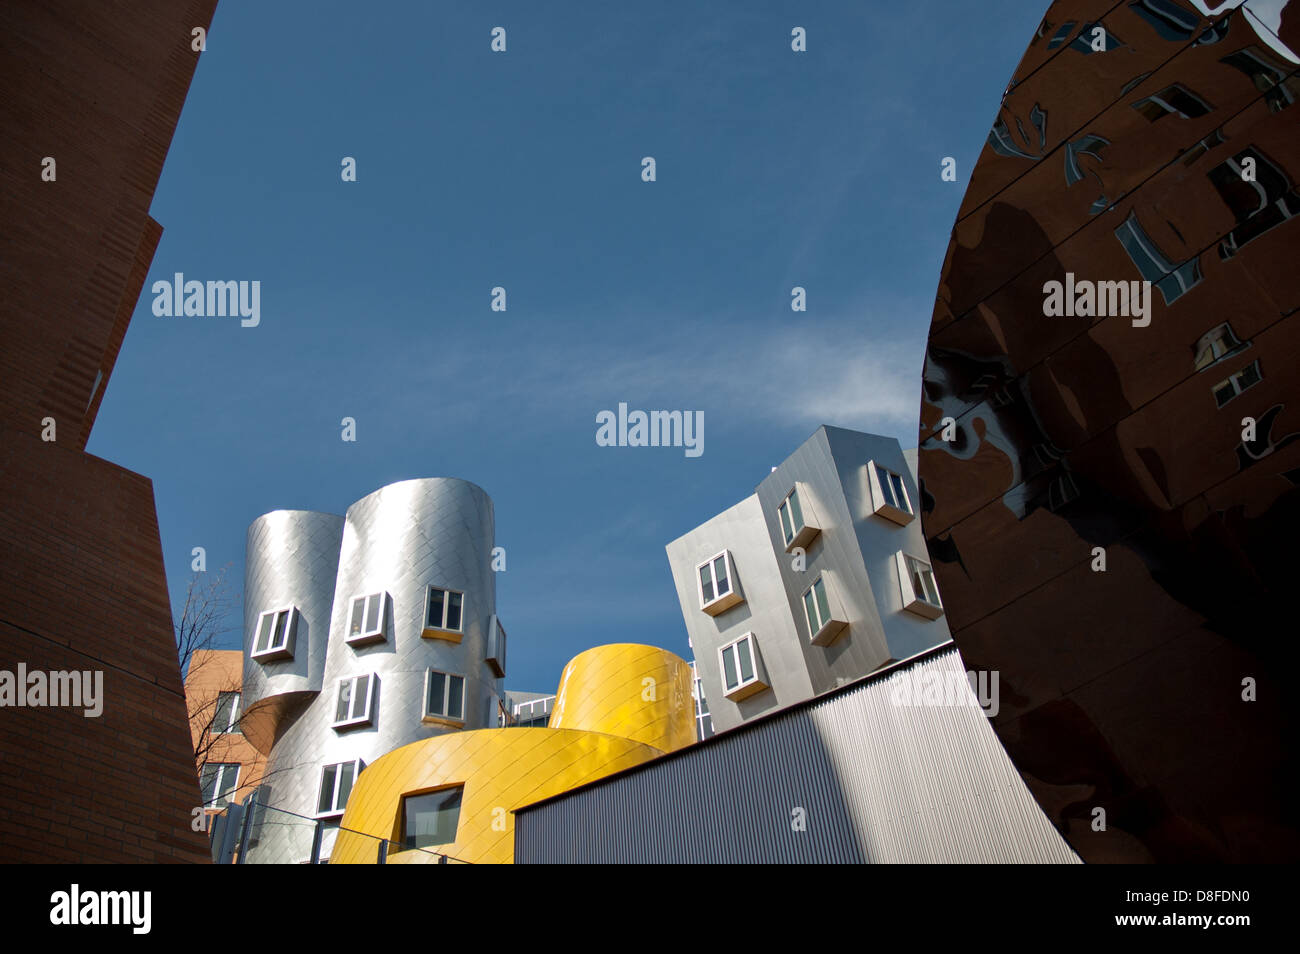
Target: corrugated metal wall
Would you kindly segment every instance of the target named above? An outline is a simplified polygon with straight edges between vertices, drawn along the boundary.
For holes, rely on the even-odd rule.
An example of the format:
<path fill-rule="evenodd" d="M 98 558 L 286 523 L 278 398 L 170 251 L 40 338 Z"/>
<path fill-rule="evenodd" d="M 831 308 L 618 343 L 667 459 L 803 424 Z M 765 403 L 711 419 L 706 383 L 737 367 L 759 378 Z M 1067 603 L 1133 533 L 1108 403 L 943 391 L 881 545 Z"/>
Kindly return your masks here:
<path fill-rule="evenodd" d="M 636 770 L 519 811 L 516 820 L 516 863 L 691 863 L 978 862 L 1077 863 L 1077 858 L 1035 804 L 977 705 L 961 705 L 913 707 L 893 704 L 894 682 L 882 676 L 772 716 Z M 950 648 L 924 656 L 898 673 L 926 678 L 965 672 L 957 650 Z"/>

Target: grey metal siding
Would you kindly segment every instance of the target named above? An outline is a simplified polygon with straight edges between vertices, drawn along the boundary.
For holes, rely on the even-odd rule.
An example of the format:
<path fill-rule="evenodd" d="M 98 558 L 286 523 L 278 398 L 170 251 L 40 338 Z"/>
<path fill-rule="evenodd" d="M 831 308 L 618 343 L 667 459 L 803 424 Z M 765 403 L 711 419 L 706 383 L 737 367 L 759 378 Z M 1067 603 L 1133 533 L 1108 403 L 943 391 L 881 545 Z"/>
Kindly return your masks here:
<path fill-rule="evenodd" d="M 798 707 L 784 710 L 687 750 L 517 812 L 516 863 L 906 863 L 1078 863 L 1078 859 L 1039 810 L 977 705 L 911 707 L 894 703 L 895 676 L 944 677 L 966 669 L 955 648 L 929 654 L 883 678 L 873 678 Z M 798 832 L 792 822 L 795 808 L 804 809 L 807 830 Z"/>

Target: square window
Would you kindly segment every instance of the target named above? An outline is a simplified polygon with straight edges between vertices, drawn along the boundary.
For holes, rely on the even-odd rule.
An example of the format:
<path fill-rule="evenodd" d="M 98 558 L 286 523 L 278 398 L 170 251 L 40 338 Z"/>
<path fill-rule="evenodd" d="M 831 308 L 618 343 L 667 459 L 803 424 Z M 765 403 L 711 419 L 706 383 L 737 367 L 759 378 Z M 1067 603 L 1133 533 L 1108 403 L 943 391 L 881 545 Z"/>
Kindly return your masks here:
<path fill-rule="evenodd" d="M 335 816 L 343 814 L 349 796 L 357 776 L 365 766 L 360 759 L 323 766 L 320 785 L 318 791 L 317 817 Z"/>
<path fill-rule="evenodd" d="M 1262 378 L 1258 359 L 1231 376 L 1215 385 L 1212 389 L 1218 407 L 1223 407 L 1231 400 L 1259 382 Z"/>
<path fill-rule="evenodd" d="M 1224 323 L 1208 332 L 1199 339 L 1193 349 L 1195 356 L 1194 369 L 1199 372 L 1244 349 L 1249 345 L 1244 344 L 1235 336 L 1228 323 Z"/>
<path fill-rule="evenodd" d="M 423 721 L 430 723 L 446 723 L 460 725 L 464 723 L 464 676 L 429 669 L 426 674 Z"/>
<path fill-rule="evenodd" d="M 463 632 L 463 592 L 430 586 L 427 591 L 424 635 L 447 639 L 458 642 Z"/>
<path fill-rule="evenodd" d="M 377 681 L 376 675 L 372 673 L 341 679 L 339 683 L 333 727 L 337 729 L 372 724 L 373 703 Z"/>
<path fill-rule="evenodd" d="M 721 647 L 719 653 L 724 695 L 735 702 L 768 688 L 765 672 L 758 657 L 754 633 L 747 633 L 734 641 Z"/>
<path fill-rule="evenodd" d="M 701 609 L 712 615 L 716 615 L 742 602 L 742 598 L 737 591 L 735 583 L 735 568 L 729 551 L 724 550 L 697 566 L 697 579 Z"/>
<path fill-rule="evenodd" d="M 900 525 L 907 525 L 914 517 L 914 510 L 904 479 L 897 473 L 882 466 L 878 462 L 870 461 L 867 466 L 868 481 L 874 515 L 880 516 Z"/>
<path fill-rule="evenodd" d="M 903 609 L 927 619 L 935 619 L 943 615 L 943 608 L 931 564 L 899 551 L 896 555 Z"/>
<path fill-rule="evenodd" d="M 785 549 L 788 553 L 797 547 L 805 547 L 819 532 L 818 527 L 810 521 L 806 500 L 802 498 L 799 487 L 797 484 L 790 492 L 778 508 L 778 520 Z"/>
<path fill-rule="evenodd" d="M 351 602 L 346 642 L 355 646 L 385 640 L 386 593 L 375 593 L 352 598 Z"/>
<path fill-rule="evenodd" d="M 403 796 L 402 801 L 402 849 L 426 848 L 452 844 L 456 839 L 463 792 L 463 785 L 421 794 Z"/>
<path fill-rule="evenodd" d="M 266 662 L 292 658 L 298 613 L 295 607 L 290 606 L 283 609 L 266 611 L 260 615 L 251 658 Z"/>
<path fill-rule="evenodd" d="M 242 731 L 239 725 L 241 693 L 237 692 L 223 692 L 218 695 L 211 731 L 213 735 L 222 734 L 240 734 Z"/>
<path fill-rule="evenodd" d="M 237 786 L 240 768 L 239 763 L 205 763 L 201 771 L 201 792 L 205 807 L 211 809 L 221 809 L 227 806 Z"/>
<path fill-rule="evenodd" d="M 834 641 L 847 625 L 847 621 L 837 618 L 837 614 L 832 611 L 830 595 L 824 573 L 803 593 L 803 604 L 811 642 L 816 645 L 826 645 Z"/>

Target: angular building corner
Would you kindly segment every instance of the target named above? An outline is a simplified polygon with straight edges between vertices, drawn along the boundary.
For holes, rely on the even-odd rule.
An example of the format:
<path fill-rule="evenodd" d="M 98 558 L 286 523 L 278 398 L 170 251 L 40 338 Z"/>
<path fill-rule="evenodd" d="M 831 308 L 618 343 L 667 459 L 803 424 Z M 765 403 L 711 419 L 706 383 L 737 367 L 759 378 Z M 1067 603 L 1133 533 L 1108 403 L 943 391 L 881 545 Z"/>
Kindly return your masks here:
<path fill-rule="evenodd" d="M 62 686 L 79 675 L 102 678 L 100 713 L 90 717 L 79 707 L 5 701 L 0 717 L 0 861 L 123 863 L 208 860 L 206 838 L 192 824 L 199 799 L 151 482 L 84 450 L 162 230 L 148 209 L 200 55 L 191 49 L 191 29 L 210 26 L 216 0 L 89 5 L 61 0 L 13 0 L 0 6 L 0 128 L 4 143 L 0 202 L 6 240 L 0 264 L 0 488 L 5 510 L 0 526 L 0 674 L 58 673 Z M 94 782 L 88 786 L 82 766 L 94 763 Z"/>

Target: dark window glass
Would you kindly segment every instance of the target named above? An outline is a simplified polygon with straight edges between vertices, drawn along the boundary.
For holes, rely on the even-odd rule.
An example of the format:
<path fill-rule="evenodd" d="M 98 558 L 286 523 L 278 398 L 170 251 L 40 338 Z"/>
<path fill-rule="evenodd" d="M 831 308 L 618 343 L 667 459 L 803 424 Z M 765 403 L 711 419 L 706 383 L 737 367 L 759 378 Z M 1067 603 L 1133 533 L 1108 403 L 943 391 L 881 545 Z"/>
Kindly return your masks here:
<path fill-rule="evenodd" d="M 462 787 L 417 795 L 405 796 L 402 801 L 403 821 L 402 848 L 409 849 L 446 845 L 455 842 L 463 791 Z"/>
<path fill-rule="evenodd" d="M 458 719 L 463 718 L 463 677 L 453 676 L 450 678 L 447 714 L 450 718 Z"/>
<path fill-rule="evenodd" d="M 460 630 L 462 618 L 462 605 L 463 595 L 458 592 L 448 592 L 448 607 L 446 628 L 450 630 Z"/>
<path fill-rule="evenodd" d="M 432 628 L 443 628 L 445 592 L 441 589 L 431 588 L 429 592 L 429 608 L 426 626 Z"/>
<path fill-rule="evenodd" d="M 380 618 L 383 606 L 383 600 L 382 596 L 369 597 L 366 618 L 366 632 L 374 632 L 378 630 L 381 622 Z"/>
<path fill-rule="evenodd" d="M 445 707 L 446 674 L 432 670 L 429 679 L 429 686 L 428 711 L 431 715 L 446 716 Z"/>
<path fill-rule="evenodd" d="M 318 801 L 318 813 L 325 813 L 331 811 L 333 798 L 337 766 L 331 765 L 323 767 L 322 777 Z"/>
<path fill-rule="evenodd" d="M 336 708 L 336 722 L 342 722 L 350 719 L 350 712 L 353 684 L 353 680 L 345 680 L 340 682 L 338 698 Z"/>
<path fill-rule="evenodd" d="M 365 599 L 355 599 L 352 605 L 351 619 L 349 630 L 349 635 L 354 636 L 361 634 L 362 619 L 365 605 Z"/>

